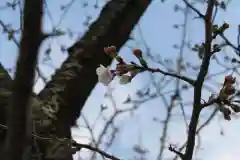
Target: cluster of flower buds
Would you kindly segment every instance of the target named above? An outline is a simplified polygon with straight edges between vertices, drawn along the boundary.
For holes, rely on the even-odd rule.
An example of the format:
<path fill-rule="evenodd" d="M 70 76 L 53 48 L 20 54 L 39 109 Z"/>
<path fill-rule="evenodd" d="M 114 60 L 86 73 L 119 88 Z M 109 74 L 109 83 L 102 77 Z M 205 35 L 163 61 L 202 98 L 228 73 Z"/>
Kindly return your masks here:
<path fill-rule="evenodd" d="M 106 53 L 113 58 L 115 58 L 117 55 L 117 51 L 115 46 L 111 46 L 109 47 L 104 47 L 104 52 Z"/>
<path fill-rule="evenodd" d="M 221 102 L 220 107 L 220 112 L 222 112 L 226 120 L 231 120 L 230 114 L 231 116 L 232 111 L 235 112 L 239 112 L 240 110 L 240 108 L 235 104 L 231 102 L 232 97 L 236 90 L 234 86 L 234 85 L 236 82 L 236 78 L 231 75 L 229 75 L 225 77 L 224 83 L 222 88 L 219 93 L 218 98 L 220 101 Z"/>
<path fill-rule="evenodd" d="M 223 34 L 224 31 L 229 28 L 229 24 L 225 23 L 223 25 L 219 27 L 218 25 L 213 25 L 212 27 L 213 39 L 214 39 L 219 35 Z M 197 52 L 200 59 L 202 59 L 204 55 L 205 49 L 205 44 L 203 43 L 200 45 L 196 44 L 192 47 L 192 51 Z M 215 52 L 220 52 L 223 46 L 218 44 L 214 44 L 212 50 L 212 54 L 217 53 Z"/>
<path fill-rule="evenodd" d="M 212 26 L 213 38 L 214 39 L 220 34 L 222 34 L 225 30 L 229 28 L 229 24 L 228 23 L 224 23 L 222 26 L 218 27 L 218 25 L 214 25 Z"/>
<path fill-rule="evenodd" d="M 115 46 L 104 47 L 104 52 L 108 55 L 114 59 L 118 62 L 115 70 L 110 70 L 109 67 L 105 67 L 102 65 L 100 65 L 96 70 L 96 74 L 97 72 L 99 82 L 100 82 L 106 86 L 112 81 L 115 76 L 119 76 L 120 78 L 120 84 L 126 84 L 130 82 L 137 74 L 143 71 L 144 71 L 144 69 L 148 68 L 147 62 L 144 59 L 142 55 L 142 51 L 139 49 L 134 49 L 133 51 L 133 55 L 135 55 L 138 59 L 140 63 L 140 65 L 136 64 L 137 63 L 132 62 L 129 64 L 124 61 L 122 57 L 117 54 L 117 50 Z"/>
<path fill-rule="evenodd" d="M 236 90 L 234 86 L 235 82 L 236 82 L 236 78 L 231 75 L 229 75 L 225 77 L 224 83 L 222 89 L 221 89 L 219 94 L 219 98 L 221 101 L 225 101 L 229 99 L 229 97 L 233 95 L 234 94 Z"/>

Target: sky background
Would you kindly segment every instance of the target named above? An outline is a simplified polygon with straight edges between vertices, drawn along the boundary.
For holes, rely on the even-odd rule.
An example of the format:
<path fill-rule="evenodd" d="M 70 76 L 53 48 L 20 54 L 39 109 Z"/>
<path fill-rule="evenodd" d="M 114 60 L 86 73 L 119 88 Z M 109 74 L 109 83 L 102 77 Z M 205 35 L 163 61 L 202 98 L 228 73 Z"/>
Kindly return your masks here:
<path fill-rule="evenodd" d="M 136 61 L 135 57 L 132 56 L 130 47 L 139 47 L 146 51 L 145 43 L 149 46 L 150 52 L 154 55 L 156 59 L 162 58 L 172 60 L 173 64 L 167 64 L 171 68 L 176 69 L 175 61 L 179 54 L 179 50 L 172 48 L 174 44 L 180 45 L 182 37 L 182 28 L 177 30 L 172 27 L 175 24 L 183 24 L 184 17 L 182 12 L 174 12 L 174 6 L 177 4 L 184 7 L 182 0 L 168 0 L 163 4 L 158 0 L 154 0 L 132 33 L 136 41 L 130 41 L 121 49 L 120 54 L 127 61 Z M 90 0 L 86 8 L 81 7 L 87 1 L 80 0 L 76 0 L 71 6 L 68 12 L 65 15 L 60 9 L 60 4 L 67 4 L 66 0 L 50 1 L 47 2 L 47 10 L 44 19 L 44 31 L 49 32 L 54 26 L 66 31 L 70 28 L 73 32 L 73 37 L 65 36 L 49 39 L 44 42 L 41 47 L 39 60 L 41 69 L 45 76 L 49 78 L 54 72 L 54 68 L 59 68 L 67 56 L 66 52 L 61 54 L 60 47 L 63 43 L 67 48 L 69 46 L 85 32 L 87 28 L 83 26 L 88 16 L 93 16 L 91 22 L 99 15 L 100 9 L 105 3 L 105 1 L 98 1 L 99 9 L 94 9 L 93 5 L 97 2 Z M 141 144 L 150 151 L 146 159 L 151 160 L 155 159 L 159 151 L 159 138 L 162 132 L 162 123 L 153 123 L 152 118 L 157 117 L 161 120 L 165 119 L 166 111 L 161 98 L 157 96 L 158 97 L 141 104 L 140 108 L 131 116 L 125 113 L 116 119 L 115 124 L 121 128 L 112 146 L 106 151 L 126 160 L 130 159 L 135 155 L 132 150 L 132 146 L 139 143 L 139 139 L 141 139 Z M 201 148 L 196 157 L 203 160 L 238 160 L 240 156 L 240 139 L 239 135 L 240 125 L 238 118 L 228 122 L 223 120 L 220 114 L 201 132 Z M 130 95 L 136 98 L 135 94 L 138 89 L 142 90 L 147 86 L 152 84 L 150 73 L 144 73 L 134 78 L 131 84 L 123 85 L 119 85 L 117 79 L 112 82 L 108 88 L 98 83 L 85 105 L 83 113 L 92 125 L 97 118 L 101 104 L 108 106 L 108 110 L 104 111 L 104 116 L 109 117 L 112 113 L 112 109 L 113 104 L 104 96 L 106 92 L 111 93 L 116 103 L 116 108 L 124 108 L 132 106 L 121 103 Z M 232 0 L 228 7 L 227 12 L 220 11 L 216 18 L 216 23 L 221 24 L 225 21 L 230 24 L 230 29 L 226 32 L 226 36 L 235 44 L 237 39 L 237 28 L 240 23 L 239 14 L 240 1 L 236 0 Z M 173 112 L 175 116 L 171 120 L 167 138 L 167 143 L 175 143 L 180 146 L 186 141 L 186 128 L 182 117 L 180 114 L 180 109 L 176 107 Z M 14 43 L 8 40 L 6 34 L 0 34 L 0 62 L 7 68 L 12 68 L 14 72 L 15 61 L 18 54 L 18 48 Z M 204 26 L 201 20 L 194 20 L 195 14 L 191 13 L 187 19 L 187 31 L 185 37 L 191 44 L 200 43 L 204 40 Z M 0 19 L 6 24 L 11 24 L 13 28 L 19 28 L 19 10 L 3 9 L 7 0 L 1 0 L 0 5 L 1 10 Z M 80 118 L 78 122 L 79 128 L 73 128 L 73 135 L 80 143 L 89 143 L 89 134 L 87 130 L 80 127 L 84 123 Z M 185 103 L 186 112 L 189 118 L 191 113 L 192 89 L 190 89 L 181 93 Z M 192 52 L 185 48 L 183 53 L 185 62 L 190 62 L 194 65 L 199 65 L 200 61 L 197 57 L 196 53 Z M 221 74 L 206 82 L 206 85 L 216 91 L 219 89 L 224 77 Z M 52 60 L 46 64 L 42 64 L 44 52 L 49 46 L 52 48 L 51 57 Z M 174 80 L 155 92 L 159 95 L 175 88 Z M 225 70 L 214 61 L 212 61 L 209 74 L 221 72 Z M 101 132 L 103 124 L 105 123 L 103 119 L 99 119 L 94 130 L 95 137 Z M 211 112 L 212 108 L 208 108 L 202 112 L 200 123 L 207 119 Z M 38 80 L 34 89 L 38 93 L 44 86 L 42 81 Z M 192 77 L 196 77 L 196 72 L 189 68 L 184 74 Z M 222 55 L 227 54 L 234 56 L 235 53 L 228 47 Z M 207 100 L 211 93 L 204 90 L 202 98 Z M 164 160 L 174 155 L 166 149 Z M 200 9 L 203 14 L 206 7 L 197 3 L 196 7 Z M 80 155 L 87 156 L 89 152 L 84 150 Z M 222 127 L 224 131 L 224 137 L 219 133 Z M 162 67 L 154 63 L 150 64 L 155 67 Z M 160 76 L 155 76 L 156 81 L 159 81 Z M 166 95 L 168 102 L 171 94 Z M 19 39 L 19 34 L 15 36 Z M 220 42 L 219 38 L 216 42 Z M 221 61 L 224 62 L 222 57 Z"/>

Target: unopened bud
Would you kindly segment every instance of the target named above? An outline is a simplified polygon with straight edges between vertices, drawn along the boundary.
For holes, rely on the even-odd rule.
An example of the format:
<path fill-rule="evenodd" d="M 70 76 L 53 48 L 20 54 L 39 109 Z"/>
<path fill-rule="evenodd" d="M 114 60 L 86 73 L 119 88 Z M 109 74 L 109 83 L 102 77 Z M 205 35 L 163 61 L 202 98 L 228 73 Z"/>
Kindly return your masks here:
<path fill-rule="evenodd" d="M 135 49 L 134 48 L 133 53 L 136 57 L 142 57 L 142 51 L 139 49 Z"/>
<path fill-rule="evenodd" d="M 229 76 L 225 76 L 225 79 L 224 84 L 228 83 L 233 84 L 235 83 L 236 79 L 236 78 L 231 75 L 227 75 Z"/>
<path fill-rule="evenodd" d="M 114 46 L 110 46 L 108 47 L 104 47 L 104 52 L 106 53 L 113 58 L 115 58 L 117 55 L 116 51 L 116 47 Z"/>
<path fill-rule="evenodd" d="M 223 28 L 224 30 L 229 28 L 229 24 L 228 23 L 224 23 L 222 26 L 222 30 Z"/>

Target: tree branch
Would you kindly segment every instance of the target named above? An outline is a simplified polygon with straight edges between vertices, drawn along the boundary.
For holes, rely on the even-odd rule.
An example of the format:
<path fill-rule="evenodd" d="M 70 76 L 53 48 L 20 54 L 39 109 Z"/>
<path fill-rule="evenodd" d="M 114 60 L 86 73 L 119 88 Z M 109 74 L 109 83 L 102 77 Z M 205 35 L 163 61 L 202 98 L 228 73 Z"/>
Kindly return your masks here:
<path fill-rule="evenodd" d="M 199 17 L 205 19 L 205 16 L 197 9 L 191 4 L 187 1 L 189 0 L 183 0 L 185 4 L 195 12 L 196 12 Z"/>
<path fill-rule="evenodd" d="M 181 80 L 184 81 L 193 86 L 195 85 L 195 81 L 194 80 L 190 78 L 185 76 L 179 75 L 176 73 L 172 73 L 164 71 L 159 69 L 147 68 L 146 70 L 150 71 L 151 72 L 157 72 L 167 76 L 170 76 Z"/>
<path fill-rule="evenodd" d="M 194 97 L 192 114 L 189 126 L 186 150 L 184 156 L 184 160 L 190 160 L 192 159 L 195 143 L 195 138 L 197 126 L 200 114 L 200 113 L 202 109 L 200 106 L 201 102 L 201 98 L 202 86 L 206 75 L 207 75 L 210 62 L 211 52 L 212 34 L 212 15 L 215 2 L 215 0 L 209 0 L 207 9 L 206 13 L 204 17 L 205 23 L 205 50 L 200 71 L 197 77 L 196 84 L 194 88 Z"/>
<path fill-rule="evenodd" d="M 46 102 L 50 102 L 52 100 L 49 98 L 56 94 L 59 99 L 58 104 L 55 104 L 57 110 L 55 113 L 57 120 L 55 124 L 57 128 L 58 136 L 64 136 L 69 135 L 70 127 L 74 124 L 80 113 L 89 95 L 97 82 L 96 69 L 100 64 L 109 65 L 112 60 L 109 56 L 104 53 L 103 48 L 112 44 L 116 46 L 119 51 L 120 47 L 127 41 L 134 26 L 139 20 L 152 0 L 116 0 L 114 1 L 110 1 L 103 9 L 98 19 L 91 25 L 89 30 L 81 39 L 68 49 L 70 55 L 59 70 L 55 74 L 52 79 L 39 94 L 40 98 Z"/>
<path fill-rule="evenodd" d="M 173 148 L 171 144 L 168 149 L 176 154 L 182 159 L 184 158 L 184 154 L 179 151 L 177 151 L 174 147 Z"/>
<path fill-rule="evenodd" d="M 86 144 L 81 144 L 76 142 L 72 145 L 75 147 L 79 150 L 82 148 L 89 149 L 90 150 L 98 153 L 109 159 L 114 160 L 120 160 L 120 159 L 103 151 L 99 149 Z"/>
<path fill-rule="evenodd" d="M 35 1 L 29 0 L 25 0 L 24 11 L 24 27 L 21 40 L 20 47 L 19 58 L 17 62 L 17 66 L 15 78 L 13 82 L 12 90 L 12 94 L 9 108 L 8 119 L 7 123 L 9 127 L 7 134 L 6 144 L 5 153 L 6 151 L 5 160 L 11 160 L 22 159 L 23 153 L 26 146 L 27 135 L 27 131 L 28 127 L 26 122 L 29 121 L 29 116 L 30 110 L 29 105 L 29 98 L 31 94 L 34 81 L 35 72 L 35 68 L 37 61 L 37 55 L 39 47 L 41 43 L 41 38 L 42 34 L 41 29 L 41 21 L 43 10 L 43 4 L 42 0 Z"/>
<path fill-rule="evenodd" d="M 210 123 L 217 114 L 218 110 L 218 108 L 216 107 L 206 121 L 196 130 L 196 134 L 199 134 L 206 126 L 210 124 Z M 179 149 L 179 151 L 181 151 L 186 147 L 187 143 L 186 141 Z M 176 156 L 172 159 L 174 160 L 177 160 L 178 156 Z"/>

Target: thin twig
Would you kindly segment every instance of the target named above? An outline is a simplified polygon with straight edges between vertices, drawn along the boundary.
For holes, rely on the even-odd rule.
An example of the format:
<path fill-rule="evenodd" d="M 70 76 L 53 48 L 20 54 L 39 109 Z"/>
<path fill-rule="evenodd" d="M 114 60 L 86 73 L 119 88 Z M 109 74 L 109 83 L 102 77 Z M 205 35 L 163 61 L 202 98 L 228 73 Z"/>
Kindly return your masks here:
<path fill-rule="evenodd" d="M 42 140 L 54 141 L 53 140 L 61 141 L 64 140 L 62 139 L 67 140 L 68 144 L 70 142 L 72 143 L 72 147 L 73 147 L 78 150 L 82 150 L 80 149 L 83 148 L 91 150 L 100 154 L 103 156 L 112 160 L 120 160 L 120 159 L 103 151 L 95 147 L 89 146 L 91 145 L 78 143 L 76 141 L 70 140 L 67 138 L 60 138 L 44 137 L 34 134 L 31 135 L 37 139 Z M 1 124 L 0 123 L 0 127 L 4 129 L 8 130 L 9 127 L 5 125 Z"/>
<path fill-rule="evenodd" d="M 197 13 L 199 17 L 205 19 L 205 16 L 197 9 L 191 4 L 186 0 L 183 0 L 185 4 L 195 12 Z"/>
<path fill-rule="evenodd" d="M 174 148 L 173 148 L 171 144 L 169 147 L 169 150 L 175 153 L 176 154 L 182 159 L 184 158 L 184 154 L 179 151 L 178 151 Z"/>

